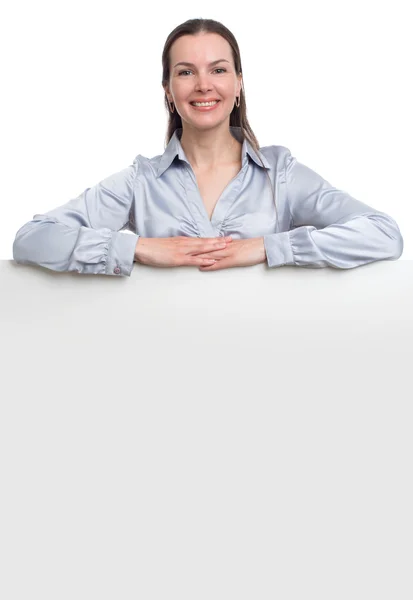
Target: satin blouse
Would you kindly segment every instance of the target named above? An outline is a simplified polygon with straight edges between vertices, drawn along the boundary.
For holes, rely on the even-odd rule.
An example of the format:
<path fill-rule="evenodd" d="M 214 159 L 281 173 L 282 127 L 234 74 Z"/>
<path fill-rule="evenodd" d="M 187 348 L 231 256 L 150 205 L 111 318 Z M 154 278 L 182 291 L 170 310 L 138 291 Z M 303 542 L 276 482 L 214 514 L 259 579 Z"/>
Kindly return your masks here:
<path fill-rule="evenodd" d="M 230 132 L 242 145 L 242 168 L 225 188 L 215 206 L 210 220 L 198 189 L 195 175 L 180 142 L 182 128 L 175 131 L 163 154 L 150 158 L 138 154 L 130 166 L 109 176 L 62 205 L 43 214 L 37 214 L 18 230 L 13 245 L 13 258 L 18 263 L 39 265 L 55 271 L 74 271 L 85 274 L 101 274 L 130 277 L 134 262 L 135 248 L 139 237 L 170 237 L 175 236 L 216 237 L 232 235 L 233 239 L 263 237 L 268 267 L 293 266 L 315 268 L 329 267 L 348 270 L 374 261 L 399 259 L 403 251 L 403 238 L 394 219 L 333 186 L 314 171 L 297 161 L 288 148 L 278 145 L 261 147 L 258 155 L 247 140 L 242 138 L 241 127 L 230 127 Z"/>

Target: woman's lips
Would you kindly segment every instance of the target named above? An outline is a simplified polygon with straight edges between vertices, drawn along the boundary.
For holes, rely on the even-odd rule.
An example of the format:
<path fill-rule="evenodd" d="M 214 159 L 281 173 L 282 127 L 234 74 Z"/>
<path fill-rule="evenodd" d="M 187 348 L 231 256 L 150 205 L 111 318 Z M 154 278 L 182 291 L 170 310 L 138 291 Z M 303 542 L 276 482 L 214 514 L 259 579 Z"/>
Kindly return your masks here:
<path fill-rule="evenodd" d="M 219 105 L 220 101 L 218 100 L 215 105 L 209 106 L 196 106 L 190 103 L 191 107 L 192 107 L 196 110 L 203 112 L 208 112 L 214 109 Z"/>

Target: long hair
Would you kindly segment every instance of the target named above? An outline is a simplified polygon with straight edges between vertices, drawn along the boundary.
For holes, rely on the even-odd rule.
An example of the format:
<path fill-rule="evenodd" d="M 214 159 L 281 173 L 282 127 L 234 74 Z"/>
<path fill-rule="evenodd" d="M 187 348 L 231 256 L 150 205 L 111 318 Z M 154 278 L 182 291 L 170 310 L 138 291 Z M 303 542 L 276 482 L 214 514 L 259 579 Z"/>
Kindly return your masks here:
<path fill-rule="evenodd" d="M 230 45 L 236 72 L 238 75 L 242 74 L 242 68 L 240 50 L 236 39 L 230 30 L 221 23 L 215 20 L 198 18 L 199 19 L 190 19 L 179 25 L 169 34 L 165 43 L 162 54 L 162 64 L 163 68 L 162 81 L 163 86 L 169 84 L 170 74 L 170 49 L 173 43 L 180 37 L 184 35 L 194 35 L 202 33 L 215 33 L 221 35 Z M 259 143 L 249 123 L 247 116 L 247 110 L 244 85 L 243 80 L 240 91 L 239 106 L 235 105 L 230 115 L 230 121 L 228 125 L 241 128 L 242 139 L 246 138 L 257 153 L 257 155 L 264 167 L 259 151 Z M 165 149 L 176 129 L 182 128 L 182 120 L 177 111 L 171 112 L 166 92 L 165 93 L 164 100 L 166 109 L 168 114 L 168 120 L 167 131 L 165 141 Z M 275 205 L 275 192 L 268 173 L 265 169 L 272 190 L 273 198 Z M 276 216 L 278 222 L 278 212 L 276 209 Z"/>

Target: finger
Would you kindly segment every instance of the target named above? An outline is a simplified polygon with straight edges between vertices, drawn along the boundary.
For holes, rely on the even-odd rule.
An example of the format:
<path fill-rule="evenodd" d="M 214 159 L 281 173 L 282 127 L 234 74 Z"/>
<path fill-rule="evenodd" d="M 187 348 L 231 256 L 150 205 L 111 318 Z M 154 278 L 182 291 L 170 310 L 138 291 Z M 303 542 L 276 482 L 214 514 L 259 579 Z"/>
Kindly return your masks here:
<path fill-rule="evenodd" d="M 216 242 L 213 244 L 204 244 L 197 248 L 193 250 L 191 250 L 191 254 L 196 255 L 208 253 L 209 254 L 219 250 L 223 250 L 227 247 L 227 243 Z"/>
<path fill-rule="evenodd" d="M 194 255 L 198 253 L 205 253 L 214 250 L 226 248 L 232 241 L 231 235 L 224 238 L 187 238 L 185 244 L 186 242 L 186 253 Z"/>
<path fill-rule="evenodd" d="M 218 270 L 223 267 L 217 267 L 218 264 L 219 266 L 219 261 L 218 261 L 213 264 L 209 265 L 200 265 L 199 268 L 200 271 L 205 271 Z"/>
<path fill-rule="evenodd" d="M 204 271 L 213 271 L 228 268 L 230 265 L 228 260 L 222 259 L 224 260 L 217 260 L 214 264 L 208 265 L 204 265 L 199 267 L 199 270 Z"/>
<path fill-rule="evenodd" d="M 228 253 L 224 251 L 226 250 L 215 250 L 205 253 L 198 254 L 196 255 L 198 258 L 202 258 L 221 259 L 228 257 Z"/>
<path fill-rule="evenodd" d="M 201 242 L 210 243 L 214 243 L 231 242 L 233 237 L 229 236 L 224 237 L 218 236 L 219 237 L 211 238 L 190 238 Z"/>
<path fill-rule="evenodd" d="M 219 259 L 213 264 L 209 265 L 201 266 L 201 270 L 218 270 L 222 269 L 229 268 L 236 266 L 236 261 L 235 261 L 233 256 L 226 256 L 225 258 Z"/>
<path fill-rule="evenodd" d="M 211 266 L 216 263 L 215 259 L 206 258 L 190 257 L 189 258 L 188 262 L 185 263 L 188 265 L 193 265 L 201 267 L 207 266 Z"/>

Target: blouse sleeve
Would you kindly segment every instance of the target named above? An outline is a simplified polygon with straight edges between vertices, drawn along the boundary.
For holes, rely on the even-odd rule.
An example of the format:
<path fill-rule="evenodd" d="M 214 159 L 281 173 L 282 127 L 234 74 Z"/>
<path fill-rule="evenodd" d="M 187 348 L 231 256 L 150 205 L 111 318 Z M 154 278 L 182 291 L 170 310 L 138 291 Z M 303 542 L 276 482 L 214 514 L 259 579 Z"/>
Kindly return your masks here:
<path fill-rule="evenodd" d="M 341 269 L 348 269 L 360 266 L 374 261 L 399 259 L 403 251 L 403 239 L 397 224 L 390 216 L 373 208 L 357 200 L 345 192 L 334 187 L 311 169 L 301 164 L 289 153 L 286 158 L 285 171 L 286 194 L 291 218 L 289 231 L 264 236 L 264 243 L 269 267 L 292 265 L 314 268 L 331 267 Z"/>
<path fill-rule="evenodd" d="M 96 274 L 130 276 L 132 270 L 138 235 L 119 230 L 128 226 L 134 194 L 134 182 L 137 174 L 138 162 L 136 158 L 132 165 L 104 179 L 94 186 L 86 189 L 80 195 L 59 207 L 42 214 L 37 214 L 17 232 L 13 245 L 13 257 L 16 262 L 24 264 L 35 264 L 56 271 L 75 271 L 82 274 Z"/>

